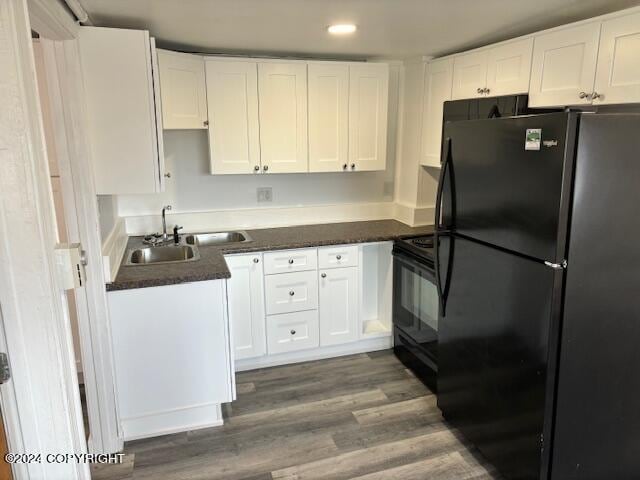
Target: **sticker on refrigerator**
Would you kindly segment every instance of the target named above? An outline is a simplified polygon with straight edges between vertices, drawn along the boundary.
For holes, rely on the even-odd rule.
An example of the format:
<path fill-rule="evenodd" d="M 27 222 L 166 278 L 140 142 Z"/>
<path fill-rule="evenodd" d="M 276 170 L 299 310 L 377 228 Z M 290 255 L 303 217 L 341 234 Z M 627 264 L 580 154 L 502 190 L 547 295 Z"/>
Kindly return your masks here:
<path fill-rule="evenodd" d="M 527 129 L 526 131 L 525 150 L 540 150 L 541 146 L 541 135 L 542 129 Z"/>

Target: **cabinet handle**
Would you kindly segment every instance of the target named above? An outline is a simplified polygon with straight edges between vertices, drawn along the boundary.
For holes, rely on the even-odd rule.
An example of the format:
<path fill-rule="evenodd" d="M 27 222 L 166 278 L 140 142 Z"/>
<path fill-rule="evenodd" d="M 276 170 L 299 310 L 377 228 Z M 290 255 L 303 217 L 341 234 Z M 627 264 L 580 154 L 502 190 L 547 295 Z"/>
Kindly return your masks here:
<path fill-rule="evenodd" d="M 168 172 L 164 174 L 164 177 L 167 178 L 171 178 L 171 174 L 172 173 Z"/>
<path fill-rule="evenodd" d="M 579 94 L 579 98 L 582 99 L 584 99 L 588 97 L 588 94 L 586 92 L 582 91 Z"/>
<path fill-rule="evenodd" d="M 336 255 L 336 259 L 339 260 L 341 260 L 342 256 L 341 258 L 341 255 Z"/>
<path fill-rule="evenodd" d="M 592 94 L 591 98 L 594 99 L 592 100 L 598 99 L 602 97 L 602 95 L 594 91 Z"/>
<path fill-rule="evenodd" d="M 322 278 L 326 278 L 327 274 L 326 273 L 322 273 L 321 276 Z"/>
<path fill-rule="evenodd" d="M 254 167 L 254 171 L 256 171 L 256 172 L 260 170 L 260 166 L 259 165 L 255 165 Z"/>
<path fill-rule="evenodd" d="M 355 170 L 356 166 L 355 163 L 352 163 L 351 165 L 351 169 L 354 170 Z"/>
<path fill-rule="evenodd" d="M 269 169 L 268 165 L 264 165 L 263 167 L 263 171 L 266 171 L 264 172 L 268 171 L 268 167 Z"/>
<path fill-rule="evenodd" d="M 259 263 L 259 258 L 254 258 L 253 261 L 255 263 Z"/>
<path fill-rule="evenodd" d="M 479 87 L 478 89 L 477 87 L 477 92 L 478 94 L 482 94 L 484 91 L 484 89 Z"/>
<path fill-rule="evenodd" d="M 292 296 L 296 295 L 294 294 L 296 293 L 292 290 L 293 291 L 289 291 L 289 295 Z"/>
<path fill-rule="evenodd" d="M 203 125 L 205 126 L 209 126 L 209 122 L 210 121 L 206 120 L 204 122 L 203 120 Z"/>
<path fill-rule="evenodd" d="M 490 89 L 489 88 L 485 88 L 484 91 L 485 94 L 489 94 L 490 93 Z"/>
<path fill-rule="evenodd" d="M 291 335 L 295 335 L 296 334 L 296 330 L 292 329 L 293 330 L 290 330 Z"/>
<path fill-rule="evenodd" d="M 294 260 L 293 259 L 289 259 L 288 262 L 289 264 L 293 264 L 294 262 Z"/>
<path fill-rule="evenodd" d="M 344 164 L 343 165 L 343 170 L 347 170 L 348 166 L 346 163 Z"/>

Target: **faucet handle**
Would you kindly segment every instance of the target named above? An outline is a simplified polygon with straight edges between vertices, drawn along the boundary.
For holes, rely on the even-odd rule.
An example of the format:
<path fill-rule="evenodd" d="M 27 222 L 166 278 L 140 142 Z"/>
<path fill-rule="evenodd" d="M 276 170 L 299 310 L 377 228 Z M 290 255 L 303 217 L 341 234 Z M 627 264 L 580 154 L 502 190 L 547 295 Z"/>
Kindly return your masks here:
<path fill-rule="evenodd" d="M 176 245 L 180 243 L 180 236 L 178 232 L 184 227 L 180 226 L 179 226 L 176 224 L 173 229 L 173 232 L 174 242 Z"/>

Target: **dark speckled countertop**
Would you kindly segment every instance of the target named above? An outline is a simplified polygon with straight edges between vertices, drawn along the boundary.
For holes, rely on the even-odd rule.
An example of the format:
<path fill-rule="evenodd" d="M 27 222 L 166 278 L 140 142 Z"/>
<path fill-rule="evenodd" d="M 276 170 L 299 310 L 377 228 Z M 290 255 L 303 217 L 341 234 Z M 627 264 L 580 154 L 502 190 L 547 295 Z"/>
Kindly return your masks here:
<path fill-rule="evenodd" d="M 106 285 L 108 291 L 123 290 L 227 278 L 231 276 L 223 255 L 228 254 L 334 245 L 385 241 L 432 233 L 434 226 L 410 227 L 396 220 L 367 221 L 309 225 L 251 230 L 246 230 L 252 238 L 251 242 L 229 244 L 218 246 L 199 246 L 200 260 L 190 262 L 135 266 L 127 266 L 123 263 L 114 282 Z M 130 237 L 126 251 L 142 246 L 142 237 Z"/>

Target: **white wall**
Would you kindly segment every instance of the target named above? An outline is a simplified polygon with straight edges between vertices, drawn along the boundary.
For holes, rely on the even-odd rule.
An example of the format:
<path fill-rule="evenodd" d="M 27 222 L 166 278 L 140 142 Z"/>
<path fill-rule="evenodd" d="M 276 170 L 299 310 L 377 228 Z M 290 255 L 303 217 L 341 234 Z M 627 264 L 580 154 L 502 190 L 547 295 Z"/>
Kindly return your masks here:
<path fill-rule="evenodd" d="M 390 70 L 389 114 L 387 171 L 375 172 L 295 174 L 221 175 L 213 176 L 209 174 L 208 140 L 205 131 L 166 131 L 164 136 L 166 168 L 173 175 L 167 182 L 166 190 L 163 194 L 117 196 L 118 214 L 124 216 L 155 215 L 159 213 L 163 205 L 170 204 L 173 208 L 172 213 L 197 212 L 217 210 L 322 205 L 333 205 L 361 203 L 393 202 L 398 107 L 399 65 L 392 65 Z M 271 187 L 273 191 L 273 202 L 257 203 L 257 187 Z"/>
<path fill-rule="evenodd" d="M 103 241 L 103 244 L 115 226 L 118 216 L 116 197 L 112 195 L 98 195 L 97 198 L 99 217 L 99 224 L 102 243 Z"/>

